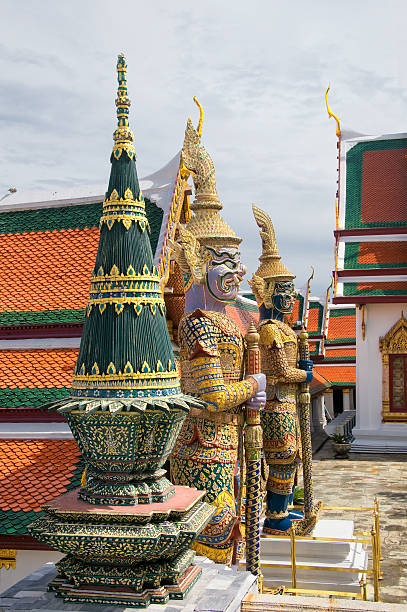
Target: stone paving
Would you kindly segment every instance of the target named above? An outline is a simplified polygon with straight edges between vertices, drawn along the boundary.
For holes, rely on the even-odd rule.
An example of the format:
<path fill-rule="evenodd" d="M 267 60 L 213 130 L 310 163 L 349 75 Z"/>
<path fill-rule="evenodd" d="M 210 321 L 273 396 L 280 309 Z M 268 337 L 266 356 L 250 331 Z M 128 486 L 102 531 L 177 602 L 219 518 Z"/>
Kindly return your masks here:
<path fill-rule="evenodd" d="M 184 600 L 171 600 L 166 604 L 150 604 L 147 608 L 147 612 L 240 612 L 242 599 L 249 593 L 257 594 L 257 579 L 247 571 L 237 573 L 224 566 L 215 563 L 203 557 L 195 557 L 195 564 L 202 568 L 202 575 Z M 109 605 L 87 604 L 65 602 L 62 598 L 56 597 L 54 592 L 47 592 L 47 585 L 56 575 L 55 565 L 48 563 L 10 588 L 0 596 L 0 612 L 9 612 L 17 610 L 25 612 L 132 612 L 138 608 L 122 605 Z"/>
<path fill-rule="evenodd" d="M 407 455 L 380 455 L 351 453 L 348 460 L 339 460 L 334 458 L 334 454 L 330 440 L 315 454 L 313 467 L 315 498 L 322 499 L 325 505 L 338 506 L 372 506 L 376 495 L 380 505 L 382 553 L 383 560 L 382 564 L 383 578 L 380 582 L 380 598 L 382 602 L 407 603 L 407 547 L 406 543 L 407 527 L 407 481 L 405 473 L 407 466 Z M 321 518 L 332 518 L 353 519 L 357 531 L 370 531 L 372 524 L 372 514 L 367 512 L 325 511 Z M 368 590 L 368 599 L 373 600 L 373 592 L 371 584 Z"/>

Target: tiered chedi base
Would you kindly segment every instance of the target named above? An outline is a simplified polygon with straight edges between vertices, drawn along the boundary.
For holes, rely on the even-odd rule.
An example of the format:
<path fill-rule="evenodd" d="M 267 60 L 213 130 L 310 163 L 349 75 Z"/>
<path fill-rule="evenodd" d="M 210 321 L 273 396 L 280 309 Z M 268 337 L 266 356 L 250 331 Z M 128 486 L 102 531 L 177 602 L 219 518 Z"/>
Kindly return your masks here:
<path fill-rule="evenodd" d="M 50 583 L 49 588 L 68 601 L 87 602 L 145 607 L 151 603 L 164 603 L 171 599 L 182 599 L 200 576 L 201 570 L 192 564 L 194 554 L 189 548 L 198 533 L 204 529 L 216 509 L 201 500 L 205 493 L 197 490 L 179 486 L 172 497 L 164 502 L 139 505 L 119 506 L 95 505 L 78 499 L 78 489 L 63 495 L 44 506 L 46 514 L 35 521 L 29 528 L 30 533 L 43 543 L 67 554 L 57 565 L 58 577 Z"/>

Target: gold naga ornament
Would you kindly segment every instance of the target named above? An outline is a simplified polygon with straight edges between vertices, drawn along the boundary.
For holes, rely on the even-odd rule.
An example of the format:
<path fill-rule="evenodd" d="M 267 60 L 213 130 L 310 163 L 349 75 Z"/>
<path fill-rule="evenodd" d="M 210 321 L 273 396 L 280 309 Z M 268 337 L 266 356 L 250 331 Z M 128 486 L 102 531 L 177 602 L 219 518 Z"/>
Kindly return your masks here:
<path fill-rule="evenodd" d="M 275 283 L 279 281 L 292 281 L 295 277 L 282 262 L 278 250 L 273 224 L 271 219 L 267 213 L 254 205 L 252 205 L 254 216 L 257 224 L 261 228 L 260 235 L 262 242 L 262 254 L 259 259 L 261 264 L 249 282 L 259 307 L 263 302 L 266 308 L 272 308 L 272 299 Z"/>

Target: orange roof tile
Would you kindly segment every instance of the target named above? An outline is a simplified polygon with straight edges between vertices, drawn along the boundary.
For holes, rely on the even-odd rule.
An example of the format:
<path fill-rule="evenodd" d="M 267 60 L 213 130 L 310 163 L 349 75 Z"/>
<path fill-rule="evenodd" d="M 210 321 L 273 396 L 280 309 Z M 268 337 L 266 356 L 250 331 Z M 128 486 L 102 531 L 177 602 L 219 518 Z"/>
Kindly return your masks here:
<path fill-rule="evenodd" d="M 366 223 L 384 223 L 405 221 L 407 214 L 407 196 L 405 178 L 407 148 L 364 151 L 363 156 L 362 184 L 361 195 L 361 222 Z"/>
<path fill-rule="evenodd" d="M 310 384 L 310 391 L 312 395 L 318 394 L 325 389 L 331 386 L 328 380 L 323 376 L 314 368 L 313 371 L 313 378 Z"/>
<path fill-rule="evenodd" d="M 356 348 L 350 348 L 332 349 L 326 348 L 325 353 L 325 358 L 328 359 L 334 357 L 348 357 L 350 356 L 355 357 L 356 355 Z"/>
<path fill-rule="evenodd" d="M 358 263 L 362 265 L 371 264 L 401 263 L 407 265 L 407 246 L 406 242 L 398 241 L 392 242 L 361 242 L 359 246 Z"/>
<path fill-rule="evenodd" d="M 39 349 L 37 350 L 4 350 L 0 351 L 0 389 L 10 389 L 39 388 L 43 387 L 52 388 L 62 388 L 71 386 L 73 370 L 77 357 L 78 349 L 59 349 L 45 350 Z"/>
<path fill-rule="evenodd" d="M 315 368 L 322 376 L 328 380 L 333 383 L 345 383 L 347 382 L 352 383 L 356 382 L 356 365 L 348 365 L 332 366 L 328 365 L 324 366 L 317 364 Z"/>
<path fill-rule="evenodd" d="M 356 290 L 361 291 L 390 291 L 394 290 L 403 291 L 407 291 L 407 282 L 377 282 L 371 281 L 373 282 L 359 283 Z M 383 273 L 385 276 L 385 269 L 383 269 Z"/>
<path fill-rule="evenodd" d="M 25 232 L 13 234 L 0 234 L 0 250 L 4 264 L 0 270 L 0 302 L 4 310 L 7 303 L 7 311 L 32 311 L 85 308 L 88 297 L 91 272 L 95 261 L 99 237 L 99 229 L 94 227 L 81 229 L 64 229 L 56 231 L 34 232 Z"/>
<path fill-rule="evenodd" d="M 310 306 L 309 310 L 308 319 L 307 331 L 312 333 L 313 332 L 320 332 L 319 326 L 319 322 L 320 312 L 319 308 L 311 308 Z"/>
<path fill-rule="evenodd" d="M 329 320 L 328 331 L 328 340 L 343 338 L 356 338 L 356 315 L 348 315 L 346 316 L 337 316 L 339 317 L 330 316 Z"/>
<path fill-rule="evenodd" d="M 237 325 L 240 331 L 244 334 L 246 333 L 249 327 L 251 322 L 253 322 L 255 326 L 259 319 L 259 312 L 252 312 L 245 310 L 241 309 L 236 306 L 226 306 L 226 313 L 229 318 Z"/>
<path fill-rule="evenodd" d="M 292 313 L 292 319 L 295 324 L 299 319 L 299 317 L 300 301 L 298 297 L 295 300 Z"/>
<path fill-rule="evenodd" d="M 80 456 L 79 450 L 75 441 L 71 440 L 0 440 L 0 510 L 5 511 L 11 510 L 16 511 L 21 510 L 39 512 L 43 504 L 66 491 L 66 485 L 70 483 L 76 469 Z"/>

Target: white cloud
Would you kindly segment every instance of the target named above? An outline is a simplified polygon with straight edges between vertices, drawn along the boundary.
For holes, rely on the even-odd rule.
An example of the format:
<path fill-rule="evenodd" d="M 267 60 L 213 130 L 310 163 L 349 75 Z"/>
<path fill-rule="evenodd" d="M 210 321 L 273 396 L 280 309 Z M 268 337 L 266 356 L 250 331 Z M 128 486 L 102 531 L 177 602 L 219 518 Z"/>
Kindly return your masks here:
<path fill-rule="evenodd" d="M 324 88 L 331 83 L 331 105 L 345 125 L 364 133 L 387 133 L 405 130 L 407 92 L 406 41 L 403 29 L 407 11 L 403 0 L 343 0 L 339 5 L 320 0 L 281 2 L 276 1 L 210 0 L 195 6 L 183 0 L 177 3 L 123 0 L 119 3 L 95 0 L 60 3 L 48 0 L 3 0 L 0 54 L 0 83 L 3 93 L 0 109 L 0 194 L 15 185 L 20 190 L 34 187 L 107 182 L 112 133 L 115 124 L 114 103 L 116 85 L 115 62 L 118 51 L 127 53 L 129 90 L 133 103 L 131 114 L 140 175 L 145 175 L 164 165 L 181 146 L 187 116 L 199 117 L 191 98 L 197 94 L 205 109 L 203 142 L 214 159 L 220 196 L 224 204 L 224 216 L 243 239 L 242 252 L 250 271 L 255 270 L 261 241 L 250 208 L 251 201 L 268 210 L 274 221 L 281 254 L 301 285 L 308 276 L 311 263 L 317 268 L 312 293 L 322 293 L 329 283 L 333 262 L 334 199 L 336 188 L 336 145 L 334 121 L 328 119 L 324 105 Z"/>

